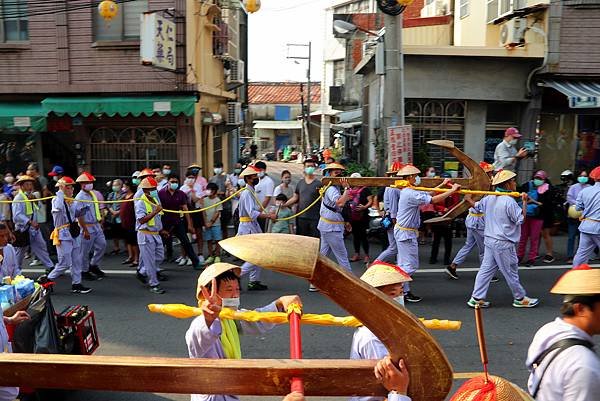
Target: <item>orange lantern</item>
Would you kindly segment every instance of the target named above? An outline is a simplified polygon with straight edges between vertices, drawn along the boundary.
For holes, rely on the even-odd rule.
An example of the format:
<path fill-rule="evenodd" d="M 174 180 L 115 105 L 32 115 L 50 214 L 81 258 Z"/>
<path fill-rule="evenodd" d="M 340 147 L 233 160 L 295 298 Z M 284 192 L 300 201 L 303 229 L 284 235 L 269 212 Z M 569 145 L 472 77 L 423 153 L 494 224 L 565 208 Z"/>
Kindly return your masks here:
<path fill-rule="evenodd" d="M 105 21 L 109 21 L 113 19 L 117 15 L 118 11 L 118 5 L 114 1 L 110 0 L 105 0 L 100 2 L 98 6 L 98 10 L 99 14 Z"/>
<path fill-rule="evenodd" d="M 243 4 L 248 13 L 253 13 L 259 10 L 261 6 L 260 0 L 244 0 Z"/>

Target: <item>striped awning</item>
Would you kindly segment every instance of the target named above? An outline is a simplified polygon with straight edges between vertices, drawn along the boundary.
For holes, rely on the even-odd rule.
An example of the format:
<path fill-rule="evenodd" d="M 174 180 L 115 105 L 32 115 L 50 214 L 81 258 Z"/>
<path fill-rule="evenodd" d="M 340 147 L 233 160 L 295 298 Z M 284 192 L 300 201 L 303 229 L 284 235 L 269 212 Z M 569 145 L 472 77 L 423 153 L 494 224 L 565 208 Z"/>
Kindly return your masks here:
<path fill-rule="evenodd" d="M 600 108 L 600 82 L 596 81 L 572 80 L 544 80 L 543 82 L 544 86 L 550 87 L 562 93 L 568 97 L 569 101 L 569 106 L 572 108 Z"/>

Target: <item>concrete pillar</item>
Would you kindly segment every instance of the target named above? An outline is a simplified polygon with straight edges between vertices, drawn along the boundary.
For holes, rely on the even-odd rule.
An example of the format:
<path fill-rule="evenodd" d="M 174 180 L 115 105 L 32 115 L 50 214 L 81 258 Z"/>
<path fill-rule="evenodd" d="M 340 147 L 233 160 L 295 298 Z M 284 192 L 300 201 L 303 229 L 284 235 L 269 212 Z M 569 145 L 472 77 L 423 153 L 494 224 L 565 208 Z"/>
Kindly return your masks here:
<path fill-rule="evenodd" d="M 535 141 L 538 125 L 538 121 L 542 103 L 542 91 L 537 87 L 533 87 L 531 100 L 522 107 L 521 118 L 519 128 L 523 136 L 521 142 L 528 141 Z M 518 167 L 518 182 L 524 182 L 529 180 L 538 162 L 537 155 L 520 160 Z"/>
<path fill-rule="evenodd" d="M 466 111 L 464 127 L 465 136 L 464 137 L 464 152 L 474 160 L 478 162 L 484 158 L 487 109 L 487 105 L 485 101 L 466 101 Z"/>

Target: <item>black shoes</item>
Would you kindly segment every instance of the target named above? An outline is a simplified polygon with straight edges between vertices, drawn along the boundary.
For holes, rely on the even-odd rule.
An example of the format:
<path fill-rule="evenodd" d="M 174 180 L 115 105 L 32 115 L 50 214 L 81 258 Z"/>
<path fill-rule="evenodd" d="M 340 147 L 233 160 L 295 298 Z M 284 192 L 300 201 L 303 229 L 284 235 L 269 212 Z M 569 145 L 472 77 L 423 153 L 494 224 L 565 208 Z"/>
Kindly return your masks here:
<path fill-rule="evenodd" d="M 96 276 L 97 280 L 102 280 L 105 276 L 106 275 L 98 266 L 90 265 L 89 272 Z"/>
<path fill-rule="evenodd" d="M 165 294 L 163 293 L 167 292 L 158 285 L 154 286 L 151 286 L 149 290 L 151 293 L 158 294 Z"/>
<path fill-rule="evenodd" d="M 92 273 L 88 271 L 89 272 L 82 272 L 81 275 L 84 280 L 93 281 L 97 280 L 97 276 Z"/>
<path fill-rule="evenodd" d="M 459 278 L 459 276 L 457 274 L 457 268 L 455 264 L 451 264 L 446 267 L 446 273 L 450 278 L 454 280 L 458 280 Z"/>
<path fill-rule="evenodd" d="M 409 292 L 405 294 L 404 297 L 405 302 L 408 302 L 415 303 L 419 302 L 423 299 L 420 297 L 415 295 L 410 292 Z"/>
<path fill-rule="evenodd" d="M 74 284 L 73 283 L 71 292 L 74 293 L 82 294 L 86 294 L 92 291 L 92 289 L 84 286 L 81 284 Z"/>
<path fill-rule="evenodd" d="M 248 291 L 263 291 L 268 289 L 268 286 L 267 286 L 263 284 L 259 281 L 252 281 L 248 283 L 248 288 L 247 286 Z"/>

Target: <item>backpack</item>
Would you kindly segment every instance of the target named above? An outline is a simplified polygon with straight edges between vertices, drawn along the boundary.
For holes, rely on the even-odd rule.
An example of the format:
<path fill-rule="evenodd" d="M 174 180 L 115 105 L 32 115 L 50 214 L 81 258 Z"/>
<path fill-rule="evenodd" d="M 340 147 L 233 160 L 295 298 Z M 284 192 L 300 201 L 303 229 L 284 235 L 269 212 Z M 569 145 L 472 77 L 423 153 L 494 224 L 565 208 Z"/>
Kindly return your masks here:
<path fill-rule="evenodd" d="M 540 208 L 539 205 L 532 203 L 528 203 L 527 206 L 527 210 L 526 215 L 529 217 L 535 217 L 539 216 L 540 212 Z M 534 185 L 530 182 L 528 184 L 528 190 L 527 194 L 529 198 L 534 200 L 537 201 L 539 197 L 537 190 Z"/>
<path fill-rule="evenodd" d="M 365 211 L 358 210 L 357 207 L 360 203 L 360 198 L 361 194 L 364 189 L 364 187 L 352 191 L 351 198 L 347 203 L 350 208 L 350 221 L 362 221 L 365 215 Z"/>

